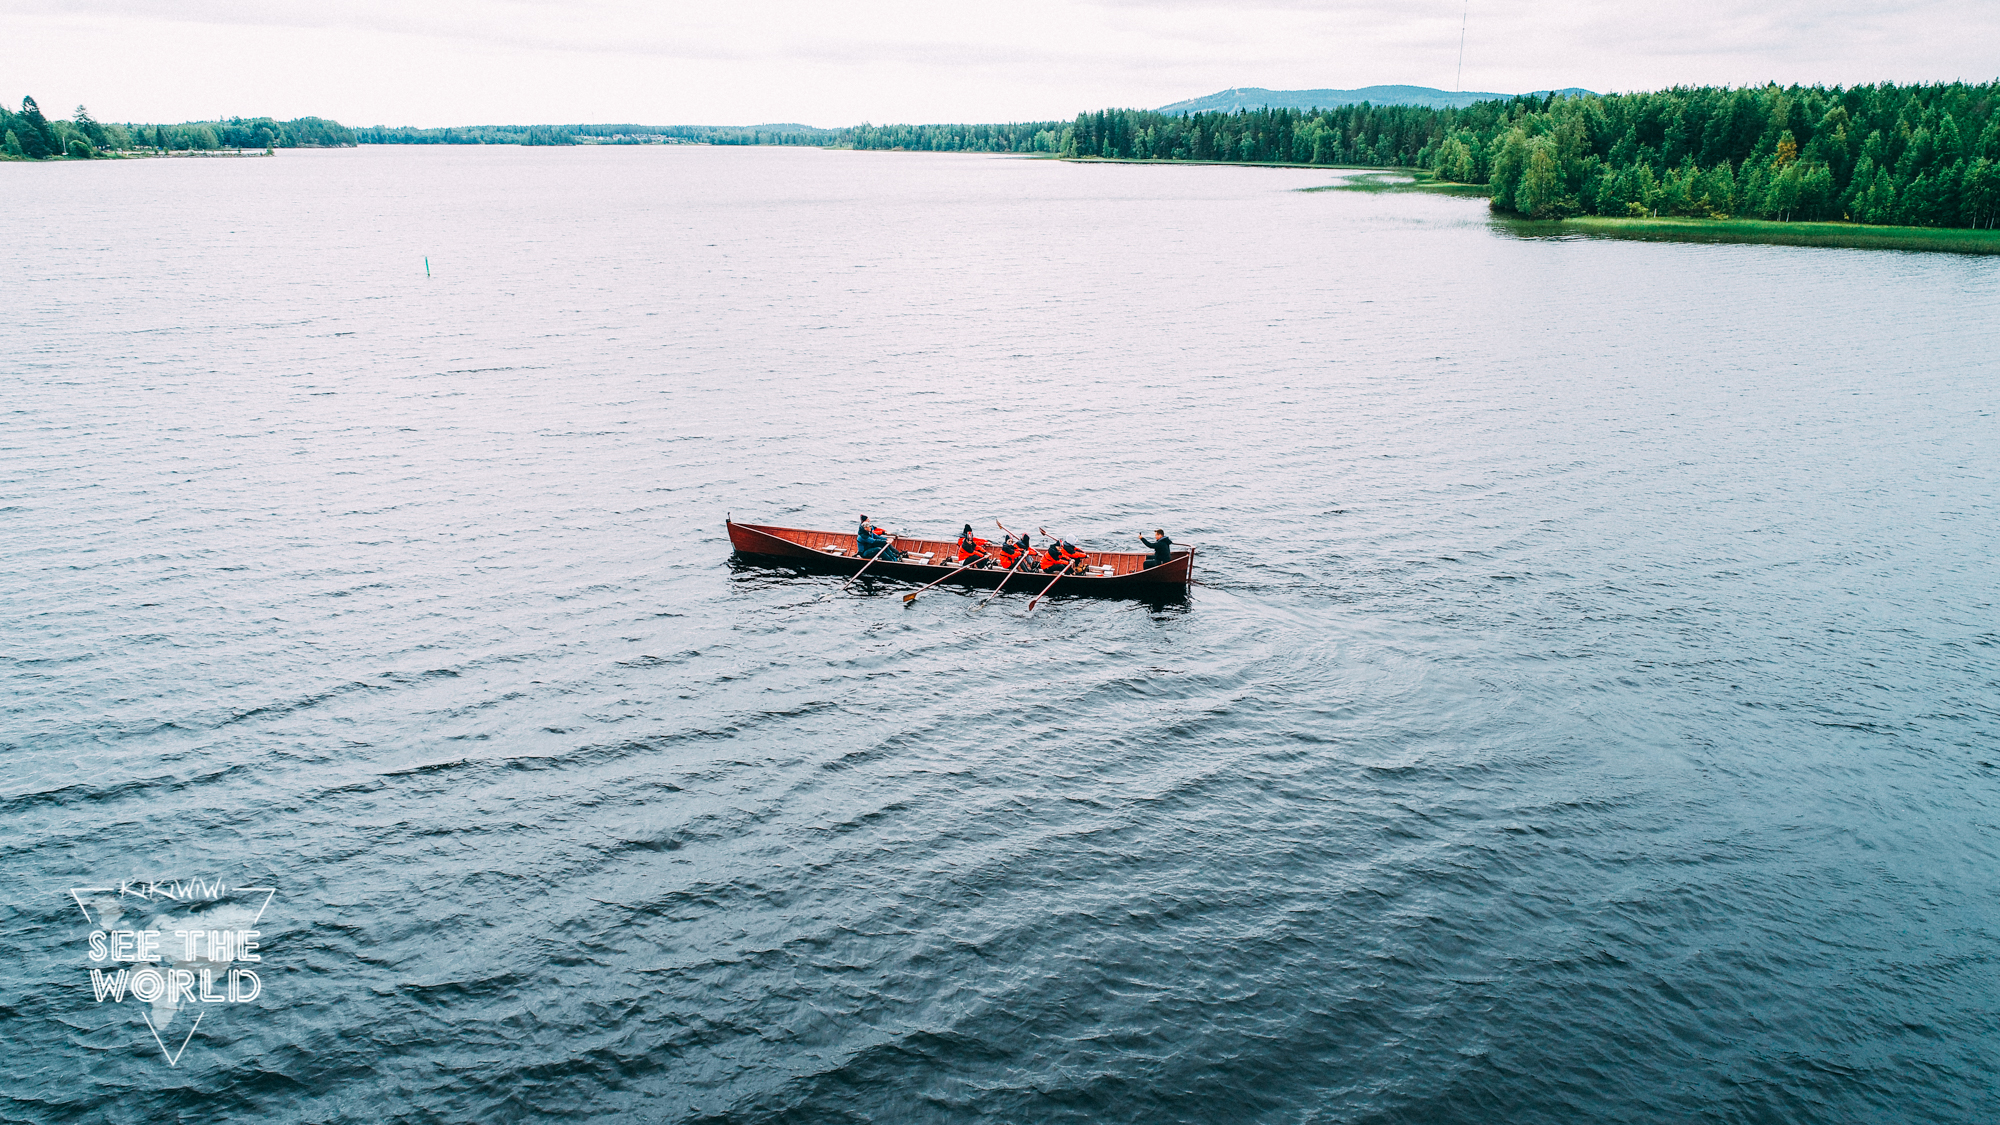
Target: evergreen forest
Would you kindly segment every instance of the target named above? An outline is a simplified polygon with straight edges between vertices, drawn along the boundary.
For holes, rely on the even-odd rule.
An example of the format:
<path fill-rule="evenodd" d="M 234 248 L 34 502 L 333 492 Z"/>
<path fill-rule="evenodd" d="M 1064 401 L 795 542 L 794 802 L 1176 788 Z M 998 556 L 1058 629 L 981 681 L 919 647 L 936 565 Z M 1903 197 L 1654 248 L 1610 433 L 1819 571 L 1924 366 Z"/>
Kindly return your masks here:
<path fill-rule="evenodd" d="M 282 122 L 268 117 L 223 119 L 175 124 L 100 123 L 80 104 L 70 118 L 47 118 L 33 97 L 24 97 L 18 112 L 0 104 L 0 158 L 33 160 L 57 158 L 85 159 L 135 152 L 157 153 L 310 147 L 351 147 L 357 142 L 353 131 L 337 123 L 312 116 Z"/>
<path fill-rule="evenodd" d="M 1282 109 L 1170 116 L 1146 111 L 1112 110 L 1080 115 L 1065 131 L 1060 151 L 1071 156 L 1420 168 L 1446 182 L 1489 185 L 1494 209 L 1530 217 L 1679 215 L 1712 218 L 1743 216 L 1780 220 L 1833 220 L 1917 226 L 1993 228 L 2000 217 L 2000 83 L 1838 87 L 1680 88 L 1641 94 L 1527 97 L 1485 102 L 1461 109 L 1353 106 L 1309 111 Z"/>

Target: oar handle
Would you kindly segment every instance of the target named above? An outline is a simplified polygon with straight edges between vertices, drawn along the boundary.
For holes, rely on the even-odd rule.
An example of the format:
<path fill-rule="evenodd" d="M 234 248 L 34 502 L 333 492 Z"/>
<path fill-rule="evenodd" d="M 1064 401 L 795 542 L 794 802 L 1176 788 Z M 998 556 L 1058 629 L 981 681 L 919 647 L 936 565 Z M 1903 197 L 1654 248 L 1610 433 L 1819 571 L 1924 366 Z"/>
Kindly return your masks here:
<path fill-rule="evenodd" d="M 869 559 L 865 565 L 843 582 L 843 589 L 863 574 L 878 561 L 882 558 L 884 552 L 893 548 L 894 537 L 890 536 L 882 548 L 878 549 L 877 554 Z M 857 539 L 857 552 L 859 548 Z"/>
<path fill-rule="evenodd" d="M 1008 569 L 999 584 L 996 585 L 994 592 L 979 604 L 982 606 L 993 600 L 1004 587 L 1009 578 L 1018 571 L 1020 565 L 1028 557 L 1024 552 Z"/>
<path fill-rule="evenodd" d="M 912 602 L 920 594 L 940 584 L 956 574 L 972 567 L 975 563 L 968 563 L 963 565 L 912 593 L 904 597 L 905 604 Z"/>
<path fill-rule="evenodd" d="M 1053 587 L 1063 577 L 1069 573 L 1070 564 L 1065 562 L 1058 572 L 1045 587 L 1029 604 L 1027 612 L 1031 612 L 1035 606 Z"/>

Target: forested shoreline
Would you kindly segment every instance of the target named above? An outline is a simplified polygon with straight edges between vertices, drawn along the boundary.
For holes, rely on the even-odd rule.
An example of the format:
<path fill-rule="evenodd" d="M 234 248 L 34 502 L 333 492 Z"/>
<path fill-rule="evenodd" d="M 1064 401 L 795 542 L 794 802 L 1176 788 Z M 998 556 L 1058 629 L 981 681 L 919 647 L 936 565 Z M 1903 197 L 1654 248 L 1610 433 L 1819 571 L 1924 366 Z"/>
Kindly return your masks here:
<path fill-rule="evenodd" d="M 1782 221 L 1841 220 L 1884 225 L 1991 228 L 2000 220 L 2000 83 L 1841 87 L 1679 88 L 1654 93 L 1510 99 L 1455 109 L 1353 106 L 1327 111 L 1266 110 L 1180 116 L 1120 109 L 1080 115 L 1064 135 L 1065 156 L 1422 168 L 1449 182 L 1490 186 L 1495 210 L 1536 218 L 1673 215 L 1717 219 L 1740 215 Z"/>
<path fill-rule="evenodd" d="M 732 143 L 803 143 L 852 148 L 1040 154 L 1082 158 L 1425 169 L 1442 181 L 1488 187 L 1495 211 L 1534 218 L 1677 216 L 1993 229 L 2000 224 L 2000 82 L 1914 85 L 1687 87 L 1637 94 L 1519 97 L 1456 108 L 1354 105 L 1322 110 L 1271 109 L 1185 114 L 1116 109 L 1080 114 L 1072 121 L 982 125 L 863 125 L 800 137 Z"/>
<path fill-rule="evenodd" d="M 183 152 L 310 147 L 352 147 L 356 142 L 353 131 L 327 119 L 307 117 L 282 122 L 268 117 L 223 119 L 175 124 L 100 123 L 80 104 L 70 118 L 48 118 L 32 96 L 24 97 L 18 112 L 0 104 L 0 160 L 76 159 Z"/>
<path fill-rule="evenodd" d="M 2000 218 L 2000 83 L 1842 86 L 1683 87 L 1649 93 L 1511 98 L 1456 108 L 1354 105 L 1321 110 L 1268 109 L 1176 114 L 1118 108 L 1080 114 L 1074 120 L 998 124 L 860 125 L 831 130 L 801 125 L 721 126 L 597 125 L 349 128 L 323 119 L 240 118 L 175 125 L 99 124 L 80 105 L 70 119 L 46 119 L 30 97 L 18 113 L 0 107 L 0 152 L 13 159 L 77 158 L 121 153 L 371 144 L 625 144 L 798 145 L 857 149 L 1032 154 L 1080 158 L 1425 169 L 1442 181 L 1488 187 L 1495 211 L 1545 219 L 1579 216 L 1846 220 L 1863 224 L 1994 229 Z"/>
<path fill-rule="evenodd" d="M 1061 153 L 1067 121 L 1004 124 L 861 125 L 832 129 L 798 125 L 718 126 L 654 126 L 634 124 L 538 126 L 478 126 L 431 128 L 372 126 L 354 130 L 360 144 L 449 145 L 500 144 L 539 145 L 685 143 L 716 145 L 771 145 L 919 151 Z"/>
<path fill-rule="evenodd" d="M 1680 88 L 1642 94 L 1520 97 L 1453 109 L 1358 105 L 1307 111 L 1280 109 L 1171 115 L 1152 111 L 1111 109 L 1079 115 L 1073 122 L 991 126 L 867 126 L 842 131 L 840 142 L 859 148 L 997 152 L 1051 152 L 1065 157 L 1426 169 L 1445 182 L 1488 186 L 1494 210 L 1533 218 L 1679 216 L 1719 219 L 1737 216 L 1784 221 L 1844 220 L 1872 225 L 1995 228 L 2000 213 L 2000 82 L 1840 87 Z"/>
<path fill-rule="evenodd" d="M 800 125 L 730 126 L 654 126 L 634 124 L 525 126 L 501 125 L 427 128 L 402 126 L 368 126 L 354 130 L 360 144 L 457 145 L 502 144 L 534 146 L 593 144 L 638 144 L 683 143 L 718 145 L 768 145 L 838 147 L 841 131 Z"/>

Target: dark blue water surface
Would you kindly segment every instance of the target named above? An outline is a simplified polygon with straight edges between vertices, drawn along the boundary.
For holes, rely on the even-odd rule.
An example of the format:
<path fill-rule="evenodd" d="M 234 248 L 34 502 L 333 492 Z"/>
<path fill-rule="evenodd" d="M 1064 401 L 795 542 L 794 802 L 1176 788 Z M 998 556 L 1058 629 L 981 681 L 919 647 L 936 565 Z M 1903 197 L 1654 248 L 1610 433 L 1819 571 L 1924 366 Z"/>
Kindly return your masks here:
<path fill-rule="evenodd" d="M 966 156 L 708 148 L 534 150 L 507 146 L 19 167 L 5 171 L 0 469 L 0 839 L 6 879 L 0 1117 L 13 1121 L 1582 1122 L 1986 1122 L 2000 1099 L 2000 598 L 2000 261 L 1946 255 L 1518 239 L 1491 228 L 1478 200 L 1299 191 L 1328 172 L 1077 164 Z M 723 518 L 845 529 L 859 515 L 931 536 L 1002 520 L 1121 550 L 1156 526 L 1202 551 L 1185 604 L 932 594 L 731 565 Z M 260 930 L 262 996 L 241 1005 L 94 1000 L 93 928 Z M 200 878 L 229 888 L 211 905 L 77 888 Z"/>

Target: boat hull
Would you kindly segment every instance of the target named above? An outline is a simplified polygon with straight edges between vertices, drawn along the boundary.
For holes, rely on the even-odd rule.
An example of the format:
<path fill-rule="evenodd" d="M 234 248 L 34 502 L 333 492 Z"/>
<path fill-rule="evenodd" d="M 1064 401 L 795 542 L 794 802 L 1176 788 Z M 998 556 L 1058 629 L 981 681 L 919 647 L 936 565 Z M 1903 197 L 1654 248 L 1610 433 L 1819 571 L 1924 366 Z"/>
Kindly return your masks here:
<path fill-rule="evenodd" d="M 1088 552 L 1086 564 L 1113 567 L 1110 575 L 1065 575 L 1057 579 L 1038 571 L 971 568 L 965 570 L 950 562 L 872 561 L 853 554 L 853 535 L 729 521 L 727 526 L 737 561 L 751 566 L 778 566 L 818 573 L 853 575 L 866 569 L 864 580 L 874 578 L 928 584 L 944 578 L 946 584 L 977 588 L 1020 589 L 1035 593 L 1054 582 L 1049 594 L 1146 598 L 1184 596 L 1192 577 L 1194 550 L 1176 551 L 1166 565 L 1148 567 L 1151 556 L 1142 553 Z M 931 551 L 937 560 L 949 560 L 956 543 L 896 537 L 891 541 L 900 550 L 911 552 Z M 842 554 L 830 553 L 829 548 L 839 548 Z"/>

